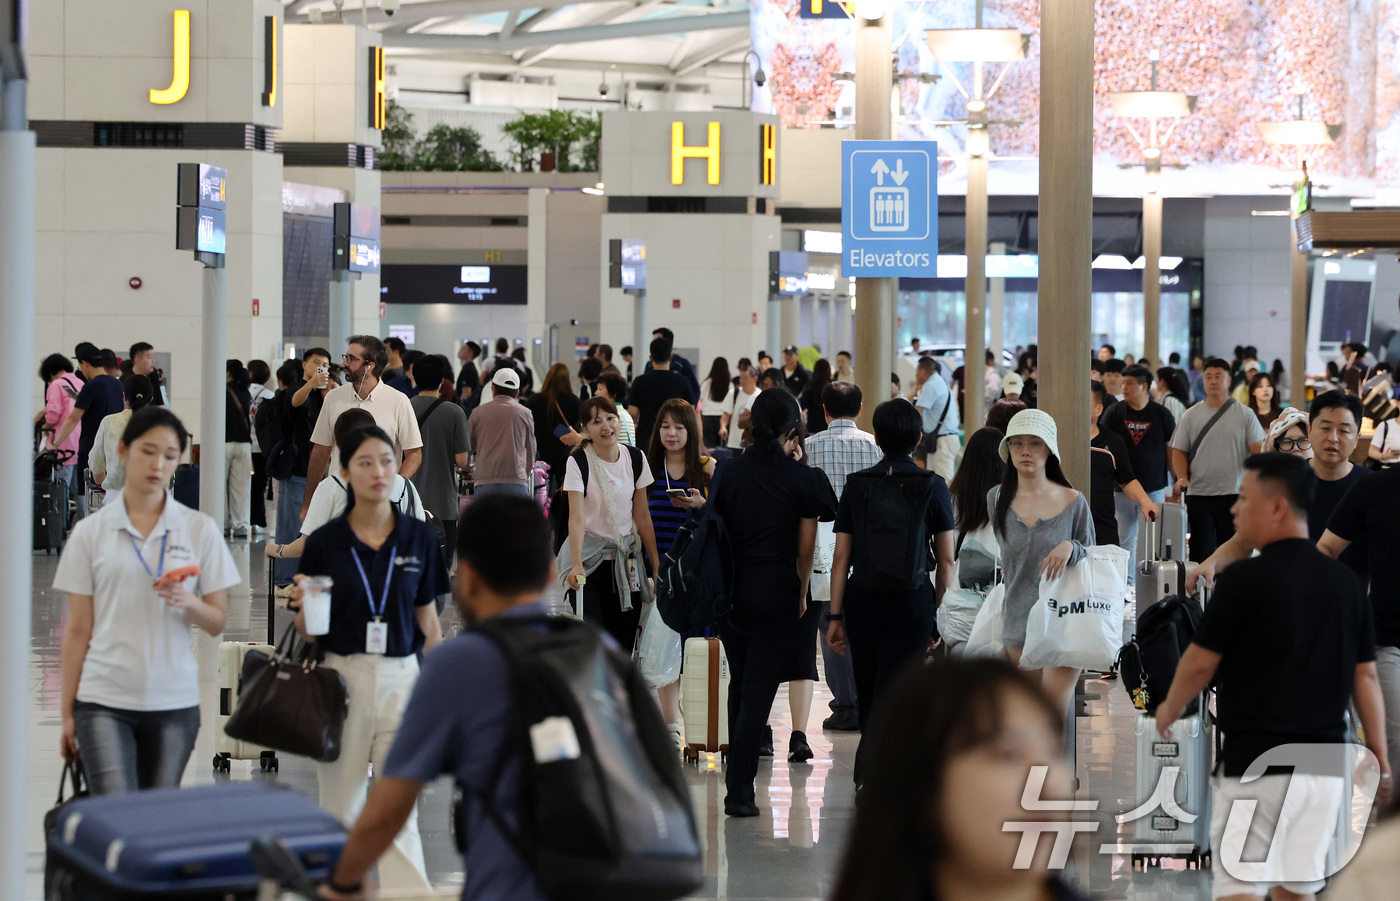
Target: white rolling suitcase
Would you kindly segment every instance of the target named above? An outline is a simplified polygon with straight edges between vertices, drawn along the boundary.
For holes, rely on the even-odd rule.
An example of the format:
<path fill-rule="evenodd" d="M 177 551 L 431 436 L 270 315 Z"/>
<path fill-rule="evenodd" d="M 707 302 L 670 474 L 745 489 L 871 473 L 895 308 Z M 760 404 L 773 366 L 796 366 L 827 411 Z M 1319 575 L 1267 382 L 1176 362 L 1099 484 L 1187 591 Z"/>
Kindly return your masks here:
<path fill-rule="evenodd" d="M 273 561 L 269 559 L 267 610 L 269 643 L 243 642 L 221 642 L 218 649 L 217 682 L 219 694 L 214 719 L 215 754 L 212 765 L 215 772 L 229 773 L 232 760 L 258 760 L 261 772 L 278 772 L 279 766 L 275 751 L 231 738 L 225 732 L 225 727 L 236 706 L 241 684 L 241 676 L 245 657 L 249 651 L 258 650 L 270 656 L 276 655 L 273 640 L 275 617 L 275 582 L 273 578 Z"/>
<path fill-rule="evenodd" d="M 1198 868 L 1210 865 L 1210 780 L 1213 754 L 1211 735 L 1206 719 L 1199 715 L 1184 717 L 1173 725 L 1170 739 L 1164 739 L 1157 733 L 1154 715 L 1143 714 L 1136 722 L 1135 794 L 1130 812 L 1121 816 L 1120 821 L 1132 818 L 1134 844 L 1156 848 L 1136 847 L 1132 855 L 1132 864 L 1159 865 L 1162 858 L 1182 858 Z M 1156 798 L 1158 792 L 1166 793 L 1170 788 L 1171 798 Z M 1195 815 L 1189 823 L 1182 814 Z"/>
<path fill-rule="evenodd" d="M 722 642 L 716 638 L 693 637 L 686 640 L 684 647 L 684 661 L 681 687 L 684 718 L 684 756 L 687 761 L 698 761 L 702 753 L 720 753 L 722 761 L 726 757 L 729 745 L 728 702 L 731 675 Z"/>
<path fill-rule="evenodd" d="M 1165 501 L 1159 505 L 1159 515 L 1152 533 L 1140 526 L 1137 539 L 1136 558 L 1139 562 L 1150 559 L 1165 561 L 1172 560 L 1187 561 L 1187 515 L 1184 503 Z"/>
<path fill-rule="evenodd" d="M 1149 521 L 1141 524 L 1137 570 L 1134 574 L 1136 609 L 1139 615 L 1149 607 L 1171 596 L 1187 594 L 1186 585 L 1187 564 L 1183 554 L 1178 554 L 1178 546 L 1170 542 L 1159 541 L 1164 525 L 1161 521 Z"/>

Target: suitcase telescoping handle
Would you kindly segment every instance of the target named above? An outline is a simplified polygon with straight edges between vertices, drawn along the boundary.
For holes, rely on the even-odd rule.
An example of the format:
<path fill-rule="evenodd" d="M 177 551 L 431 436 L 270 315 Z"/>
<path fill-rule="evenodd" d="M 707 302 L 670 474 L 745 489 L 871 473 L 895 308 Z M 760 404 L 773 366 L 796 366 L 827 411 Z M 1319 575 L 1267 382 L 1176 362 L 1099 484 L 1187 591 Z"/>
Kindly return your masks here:
<path fill-rule="evenodd" d="M 1158 558 L 1159 544 L 1160 521 L 1157 514 L 1149 514 L 1146 522 L 1143 526 L 1144 536 L 1144 547 L 1145 553 L 1139 563 L 1140 571 L 1145 575 L 1151 572 L 1149 564 L 1157 562 Z"/>
<path fill-rule="evenodd" d="M 252 842 L 249 851 L 255 870 L 266 885 L 274 886 L 273 898 L 279 897 L 281 889 L 297 893 L 307 899 L 314 899 L 318 897 L 316 886 L 310 880 L 300 859 L 272 834 L 255 838 Z M 267 893 L 260 891 L 259 898 Z"/>

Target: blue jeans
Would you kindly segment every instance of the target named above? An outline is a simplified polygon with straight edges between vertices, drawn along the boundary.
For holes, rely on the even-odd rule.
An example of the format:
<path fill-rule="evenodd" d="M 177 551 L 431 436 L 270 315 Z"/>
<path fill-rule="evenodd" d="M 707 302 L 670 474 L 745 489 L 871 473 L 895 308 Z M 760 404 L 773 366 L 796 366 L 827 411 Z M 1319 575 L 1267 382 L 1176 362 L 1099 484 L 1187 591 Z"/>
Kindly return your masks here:
<path fill-rule="evenodd" d="M 1114 491 L 1115 513 L 1119 534 L 1119 546 L 1129 551 L 1129 583 L 1133 581 L 1133 574 L 1137 572 L 1136 548 L 1139 529 L 1142 518 L 1142 508 L 1123 493 Z M 1159 506 L 1165 501 L 1166 488 L 1147 492 L 1150 499 Z"/>
<path fill-rule="evenodd" d="M 517 495 L 529 498 L 532 492 L 522 483 L 499 483 L 495 484 L 476 485 L 473 492 L 474 499 L 492 495 Z"/>
<path fill-rule="evenodd" d="M 275 536 L 274 541 L 278 544 L 289 544 L 300 536 L 301 520 L 300 513 L 305 497 L 307 482 L 306 477 L 292 476 L 284 480 L 278 480 L 278 488 Z M 274 566 L 274 579 L 278 585 L 289 584 L 298 570 L 298 560 L 294 558 L 276 559 Z"/>
<path fill-rule="evenodd" d="M 857 698 L 851 653 L 838 654 L 826 643 L 826 615 L 829 611 L 830 601 L 813 601 L 812 603 L 820 606 L 821 612 L 818 640 L 820 645 L 826 682 L 833 695 L 833 699 L 829 705 L 833 712 L 848 710 L 853 712 L 857 711 Z"/>
<path fill-rule="evenodd" d="M 74 712 L 76 736 L 86 775 L 93 795 L 119 794 L 154 788 L 177 787 L 194 746 L 200 723 L 199 706 L 182 709 L 150 712 L 121 710 L 84 702 L 75 702 Z"/>

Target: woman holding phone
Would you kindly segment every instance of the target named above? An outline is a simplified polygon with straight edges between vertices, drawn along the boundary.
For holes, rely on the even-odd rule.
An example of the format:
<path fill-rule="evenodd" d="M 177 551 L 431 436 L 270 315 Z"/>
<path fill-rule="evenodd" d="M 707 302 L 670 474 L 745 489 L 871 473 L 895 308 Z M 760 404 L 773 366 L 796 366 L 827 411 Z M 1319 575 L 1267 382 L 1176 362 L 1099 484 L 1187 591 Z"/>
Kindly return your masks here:
<path fill-rule="evenodd" d="M 650 561 L 654 573 L 660 564 L 646 490 L 655 481 L 644 455 L 637 449 L 619 444 L 620 423 L 613 400 L 595 395 L 581 405 L 581 423 L 584 447 L 567 458 L 562 486 L 568 494 L 569 525 L 567 542 L 560 548 L 558 562 L 568 588 L 583 596 L 577 612 L 610 634 L 622 650 L 630 652 L 635 642 L 643 603 L 652 597 L 644 561 Z"/>
<path fill-rule="evenodd" d="M 581 438 L 571 425 L 580 421 L 580 400 L 572 389 L 568 367 L 561 363 L 555 363 L 546 373 L 539 392 L 521 401 L 533 414 L 535 428 L 537 457 L 550 466 L 551 488 L 561 484 L 565 462 L 572 450 L 580 445 Z"/>
<path fill-rule="evenodd" d="M 113 794 L 178 785 L 195 742 L 200 722 L 198 670 L 191 640 L 191 625 L 214 637 L 223 631 L 227 611 L 226 590 L 242 581 L 218 525 L 207 515 L 180 505 L 167 490 L 189 438 L 179 419 L 164 407 L 146 407 L 131 416 L 116 450 L 126 469 L 125 486 L 98 511 L 77 523 L 61 555 L 53 587 L 68 594 L 69 611 L 62 642 L 62 755 L 69 760 L 80 754 L 93 794 Z"/>
<path fill-rule="evenodd" d="M 442 639 L 434 599 L 448 590 L 435 530 L 428 524 L 398 513 L 390 498 L 399 467 L 392 440 L 376 425 L 354 428 L 340 443 L 341 477 L 350 487 L 348 510 L 308 536 L 293 597 L 300 603 L 307 593 L 303 584 L 309 576 L 326 576 L 332 580 L 328 633 L 316 637 L 327 666 L 341 673 L 346 682 L 349 706 L 343 729 L 340 757 L 333 762 L 317 764 L 320 805 L 350 825 L 363 805 L 368 786 L 367 769 L 381 770 L 419 672 L 417 652 L 431 652 Z M 399 889 L 429 888 L 415 810 L 379 863 L 381 887 Z M 297 614 L 296 627 L 306 634 L 306 611 Z"/>
<path fill-rule="evenodd" d="M 704 506 L 716 465 L 716 460 L 702 454 L 701 426 L 694 407 L 685 400 L 672 398 L 660 407 L 647 456 L 650 467 L 658 477 L 648 488 L 647 498 L 659 555 L 669 553 L 679 530 L 692 511 Z M 679 721 L 679 681 L 658 688 L 658 696 L 664 717 L 677 744 L 682 743 Z"/>

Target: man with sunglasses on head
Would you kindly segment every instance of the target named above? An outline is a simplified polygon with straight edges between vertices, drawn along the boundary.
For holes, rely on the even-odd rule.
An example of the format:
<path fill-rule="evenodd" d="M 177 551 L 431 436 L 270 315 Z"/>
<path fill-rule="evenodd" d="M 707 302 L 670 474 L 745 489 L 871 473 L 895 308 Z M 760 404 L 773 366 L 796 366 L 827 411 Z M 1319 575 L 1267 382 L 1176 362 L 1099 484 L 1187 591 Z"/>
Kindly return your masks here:
<path fill-rule="evenodd" d="M 326 394 L 312 437 L 312 446 L 301 518 L 305 519 L 316 487 L 332 466 L 338 469 L 339 463 L 334 450 L 334 424 L 339 415 L 349 409 L 362 408 L 373 416 L 377 425 L 387 433 L 402 456 L 399 474 L 409 480 L 421 463 L 423 442 L 414 411 L 406 395 L 382 382 L 378 375 L 387 368 L 388 354 L 384 343 L 374 335 L 357 335 L 350 338 L 348 351 L 342 355 L 345 383 Z"/>

